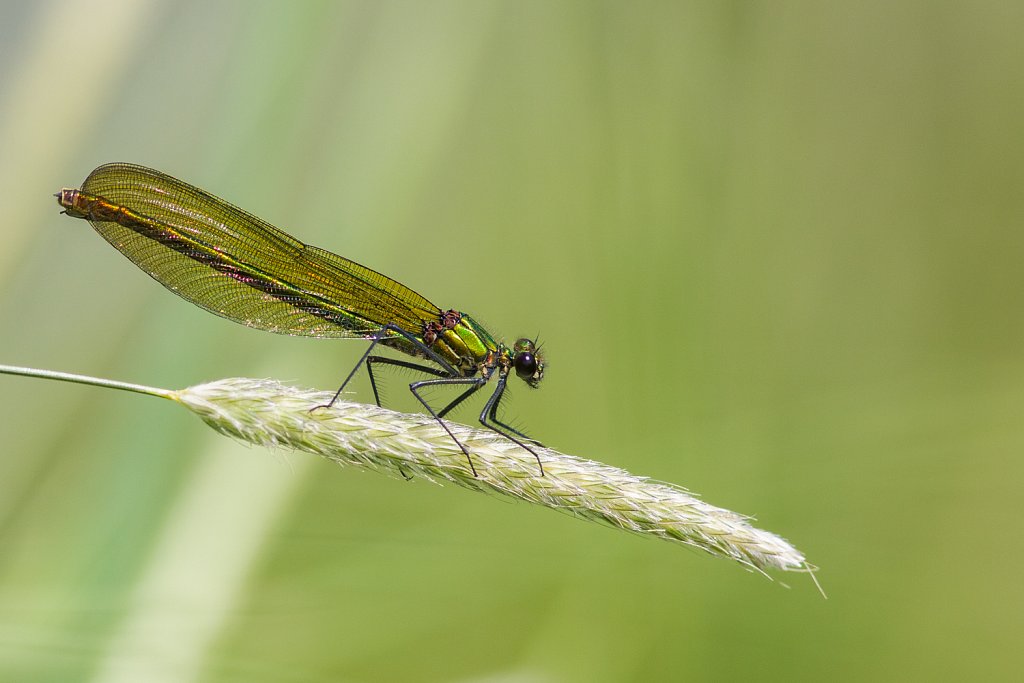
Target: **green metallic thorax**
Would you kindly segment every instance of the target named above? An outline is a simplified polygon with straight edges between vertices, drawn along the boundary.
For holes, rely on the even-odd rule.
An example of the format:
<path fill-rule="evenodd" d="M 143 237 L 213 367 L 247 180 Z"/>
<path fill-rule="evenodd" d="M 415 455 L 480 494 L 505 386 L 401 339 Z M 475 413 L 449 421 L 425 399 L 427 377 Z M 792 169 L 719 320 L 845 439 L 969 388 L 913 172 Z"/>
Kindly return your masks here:
<path fill-rule="evenodd" d="M 485 329 L 468 315 L 462 314 L 460 320 L 453 326 L 440 332 L 431 348 L 460 372 L 464 376 L 472 376 L 481 371 L 493 370 L 501 351 L 500 346 Z"/>

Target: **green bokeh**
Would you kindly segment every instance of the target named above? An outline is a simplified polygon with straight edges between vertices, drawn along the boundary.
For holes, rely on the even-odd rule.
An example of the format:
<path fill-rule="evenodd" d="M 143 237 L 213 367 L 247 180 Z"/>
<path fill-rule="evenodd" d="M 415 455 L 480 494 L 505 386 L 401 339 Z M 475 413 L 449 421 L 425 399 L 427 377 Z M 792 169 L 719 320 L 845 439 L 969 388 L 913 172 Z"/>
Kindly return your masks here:
<path fill-rule="evenodd" d="M 442 306 L 465 310 L 507 340 L 539 333 L 550 365 L 540 390 L 515 385 L 508 415 L 552 447 L 684 485 L 792 540 L 821 570 L 827 603 L 802 575 L 776 575 L 791 591 L 725 562 L 470 492 L 346 471 L 307 456 L 248 449 L 224 440 L 169 403 L 84 388 L 0 376 L 0 680 L 396 681 L 847 680 L 996 680 L 1019 676 L 1024 589 L 1018 575 L 1024 440 L 1024 220 L 1024 93 L 1020 3 L 202 2 L 0 3 L 0 235 L 0 362 L 81 372 L 172 388 L 233 375 L 270 376 L 333 389 L 365 348 L 361 344 L 280 337 L 230 324 L 167 294 L 80 222 L 60 217 L 51 195 L 108 160 L 141 163 L 197 184 L 312 242 L 392 275 Z M 387 384 L 390 405 L 412 409 L 399 374 Z"/>

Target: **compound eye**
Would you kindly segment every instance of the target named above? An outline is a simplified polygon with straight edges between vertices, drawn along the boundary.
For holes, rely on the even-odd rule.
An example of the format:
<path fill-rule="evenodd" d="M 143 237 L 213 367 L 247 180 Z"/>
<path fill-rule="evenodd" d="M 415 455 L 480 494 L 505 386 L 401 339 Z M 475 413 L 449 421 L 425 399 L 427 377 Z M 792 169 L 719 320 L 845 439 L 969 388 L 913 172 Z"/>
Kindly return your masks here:
<path fill-rule="evenodd" d="M 516 373 L 521 379 L 530 379 L 536 374 L 538 367 L 536 356 L 532 353 L 528 352 L 519 352 L 515 357 L 513 362 Z"/>

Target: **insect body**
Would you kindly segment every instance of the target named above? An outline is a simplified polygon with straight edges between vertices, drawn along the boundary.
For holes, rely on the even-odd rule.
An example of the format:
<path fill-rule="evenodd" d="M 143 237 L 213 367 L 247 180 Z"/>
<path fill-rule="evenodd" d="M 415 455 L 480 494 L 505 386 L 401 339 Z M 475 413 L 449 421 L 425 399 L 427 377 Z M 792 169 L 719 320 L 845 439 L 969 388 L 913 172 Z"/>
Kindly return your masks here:
<path fill-rule="evenodd" d="M 468 453 L 441 418 L 497 376 L 497 384 L 479 416 L 480 422 L 533 454 L 543 476 L 543 464 L 529 444 L 540 444 L 498 419 L 498 408 L 511 372 L 535 388 L 544 376 L 544 363 L 533 340 L 521 337 L 510 347 L 498 341 L 470 316 L 456 310 L 443 310 L 395 280 L 338 255 L 302 242 L 253 215 L 198 188 L 154 170 L 130 164 L 117 163 L 100 166 L 87 177 L 80 189 L 64 189 L 55 196 L 67 215 L 88 220 L 100 235 L 161 284 L 185 299 L 216 314 L 245 325 L 282 334 L 328 338 L 363 338 L 372 343 L 331 400 L 332 404 L 365 361 L 377 405 L 381 403 L 373 371 L 374 365 L 389 365 L 418 370 L 433 377 L 409 384 L 410 391 L 462 449 L 475 476 L 477 471 Z M 431 406 L 420 391 L 438 385 L 464 387 L 464 391 L 438 411 Z M 416 363 L 372 354 L 378 344 L 418 358 Z"/>

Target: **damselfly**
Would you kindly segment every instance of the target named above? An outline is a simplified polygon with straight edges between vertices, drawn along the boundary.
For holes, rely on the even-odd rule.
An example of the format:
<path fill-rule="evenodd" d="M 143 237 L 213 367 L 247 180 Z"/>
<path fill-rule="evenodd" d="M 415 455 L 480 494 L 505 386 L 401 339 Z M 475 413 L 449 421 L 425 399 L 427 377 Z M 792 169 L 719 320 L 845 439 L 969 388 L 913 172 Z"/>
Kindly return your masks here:
<path fill-rule="evenodd" d="M 203 308 L 241 324 L 282 334 L 328 338 L 361 338 L 372 342 L 330 402 L 335 402 L 361 365 L 365 362 L 377 405 L 381 404 L 373 366 L 390 365 L 424 372 L 433 378 L 410 383 L 410 392 L 445 429 L 466 456 L 474 476 L 477 471 L 466 447 L 458 441 L 441 418 L 497 376 L 497 384 L 479 416 L 480 422 L 533 454 L 543 475 L 541 460 L 529 444 L 541 445 L 499 419 L 498 411 L 510 371 L 535 388 L 544 376 L 544 364 L 535 340 L 520 338 L 510 347 L 497 340 L 469 315 L 456 310 L 443 310 L 399 282 L 336 254 L 303 243 L 253 215 L 198 188 L 157 171 L 136 165 L 117 163 L 100 166 L 87 177 L 80 189 L 64 189 L 55 196 L 67 215 L 88 220 L 101 236 L 170 291 Z M 436 385 L 465 388 L 457 397 L 437 411 L 420 392 Z M 414 362 L 372 354 L 378 345 L 400 351 L 421 360 Z"/>

